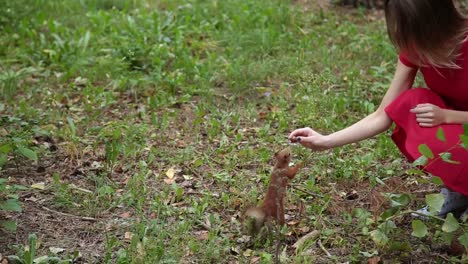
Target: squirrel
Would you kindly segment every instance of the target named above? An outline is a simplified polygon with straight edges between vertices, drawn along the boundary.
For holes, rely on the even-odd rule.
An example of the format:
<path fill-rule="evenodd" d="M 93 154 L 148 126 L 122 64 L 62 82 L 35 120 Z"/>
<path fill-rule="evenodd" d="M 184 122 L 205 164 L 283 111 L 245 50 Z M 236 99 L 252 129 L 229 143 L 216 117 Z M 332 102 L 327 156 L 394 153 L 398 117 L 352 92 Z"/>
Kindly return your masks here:
<path fill-rule="evenodd" d="M 270 177 L 270 182 L 263 202 L 260 206 L 247 209 L 244 215 L 246 220 L 248 221 L 246 226 L 250 234 L 254 235 L 259 232 L 262 227 L 267 223 L 274 221 L 283 226 L 285 222 L 284 213 L 284 198 L 289 180 L 293 179 L 296 174 L 301 167 L 300 163 L 292 167 L 288 167 L 291 160 L 291 149 L 288 147 L 274 154 L 274 156 L 276 161 Z"/>

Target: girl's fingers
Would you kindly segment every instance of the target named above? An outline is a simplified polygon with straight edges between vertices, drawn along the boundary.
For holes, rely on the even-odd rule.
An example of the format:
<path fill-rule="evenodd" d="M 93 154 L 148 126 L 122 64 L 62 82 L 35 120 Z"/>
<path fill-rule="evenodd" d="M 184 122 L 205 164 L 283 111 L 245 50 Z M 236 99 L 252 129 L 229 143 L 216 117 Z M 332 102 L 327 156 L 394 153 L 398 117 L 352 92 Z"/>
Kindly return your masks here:
<path fill-rule="evenodd" d="M 426 112 L 424 113 L 416 114 L 416 117 L 419 118 L 430 118 L 434 117 L 434 112 Z"/>
<path fill-rule="evenodd" d="M 419 123 L 432 123 L 433 119 L 427 118 L 418 118 L 415 120 Z"/>
<path fill-rule="evenodd" d="M 416 107 L 410 110 L 410 112 L 417 114 L 425 113 L 430 112 L 432 112 L 432 107 L 428 106 L 416 106 Z"/>
<path fill-rule="evenodd" d="M 295 138 L 299 136 L 309 136 L 311 129 L 309 128 L 299 128 L 301 129 L 297 129 L 292 132 L 291 133 L 288 138 L 291 139 Z"/>
<path fill-rule="evenodd" d="M 430 123 L 420 123 L 418 124 L 422 127 L 432 127 L 434 126 Z"/>
<path fill-rule="evenodd" d="M 415 107 L 423 107 L 428 106 L 432 106 L 432 104 L 428 103 L 422 103 L 424 104 L 419 104 Z"/>
<path fill-rule="evenodd" d="M 300 142 L 303 143 L 308 143 L 306 144 L 313 142 L 313 137 L 300 137 Z"/>

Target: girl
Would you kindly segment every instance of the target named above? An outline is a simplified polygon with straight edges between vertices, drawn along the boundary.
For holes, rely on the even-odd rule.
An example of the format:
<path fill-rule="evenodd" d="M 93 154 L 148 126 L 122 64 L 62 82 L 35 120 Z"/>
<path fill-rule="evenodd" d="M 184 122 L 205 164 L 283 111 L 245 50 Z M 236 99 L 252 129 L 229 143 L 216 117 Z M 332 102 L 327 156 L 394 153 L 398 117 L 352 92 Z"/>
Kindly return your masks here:
<path fill-rule="evenodd" d="M 460 135 L 464 134 L 462 124 L 468 124 L 468 20 L 456 9 L 452 0 L 385 0 L 385 13 L 388 35 L 399 52 L 399 56 L 394 77 L 380 105 L 376 111 L 349 127 L 328 135 L 323 135 L 308 127 L 295 130 L 289 135 L 289 139 L 313 150 L 324 150 L 363 140 L 376 135 L 390 128 L 392 121 L 397 125 L 391 137 L 400 150 L 411 162 L 421 156 L 417 148 L 421 144 L 427 144 L 436 158 L 429 160 L 426 171 L 441 178 L 446 186 L 442 191 L 446 201 L 438 215 L 443 216 L 449 212 L 462 210 L 468 206 L 468 152 L 460 144 Z M 422 74 L 428 87 L 424 88 L 412 88 L 418 69 Z M 451 152 L 451 160 L 457 161 L 458 165 L 449 163 L 437 158 L 443 152 Z M 437 139 L 437 131 L 442 128 L 446 139 L 445 141 Z"/>

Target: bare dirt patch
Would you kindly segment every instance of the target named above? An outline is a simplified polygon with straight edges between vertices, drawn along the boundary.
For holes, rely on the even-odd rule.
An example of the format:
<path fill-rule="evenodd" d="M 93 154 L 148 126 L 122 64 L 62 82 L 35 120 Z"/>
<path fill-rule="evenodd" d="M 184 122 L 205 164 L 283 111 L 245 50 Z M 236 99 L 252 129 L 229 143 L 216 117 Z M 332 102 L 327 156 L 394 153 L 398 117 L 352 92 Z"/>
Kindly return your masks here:
<path fill-rule="evenodd" d="M 79 217 L 61 215 L 58 211 L 54 212 L 45 210 L 43 206 L 37 203 L 28 202 L 23 204 L 23 212 L 13 218 L 17 221 L 18 228 L 16 234 L 6 233 L 1 235 L 6 239 L 0 240 L 0 248 L 4 249 L 4 254 L 6 255 L 15 253 L 11 247 L 13 245 L 27 245 L 28 241 L 28 236 L 33 233 L 37 234 L 39 247 L 37 256 L 49 254 L 50 248 L 60 248 L 64 250 L 64 254 L 72 255 L 75 251 L 79 251 L 82 260 L 97 260 L 101 258 L 101 254 L 104 250 L 104 228 L 102 222 L 85 220 Z"/>
<path fill-rule="evenodd" d="M 17 221 L 17 229 L 16 233 L 6 233 L 0 230 L 0 251 L 4 256 L 18 253 L 13 249 L 14 244 L 23 246 L 28 244 L 28 236 L 34 233 L 38 238 L 38 256 L 50 254 L 50 247 L 64 249 L 61 254 L 72 255 L 76 250 L 81 254 L 81 260 L 98 260 L 104 251 L 105 224 L 110 216 L 101 215 L 97 218 L 90 216 L 81 216 L 82 212 L 68 212 L 58 207 L 54 198 L 53 187 L 53 173 L 59 173 L 61 181 L 71 181 L 76 188 L 88 191 L 94 187 L 81 173 L 86 173 L 86 169 L 74 162 L 61 150 L 57 151 L 44 157 L 37 163 L 19 159 L 3 171 L 1 176 L 9 179 L 9 184 L 16 184 L 31 188 L 18 194 L 22 205 L 22 213 L 12 213 L 2 212 L 1 218 Z"/>

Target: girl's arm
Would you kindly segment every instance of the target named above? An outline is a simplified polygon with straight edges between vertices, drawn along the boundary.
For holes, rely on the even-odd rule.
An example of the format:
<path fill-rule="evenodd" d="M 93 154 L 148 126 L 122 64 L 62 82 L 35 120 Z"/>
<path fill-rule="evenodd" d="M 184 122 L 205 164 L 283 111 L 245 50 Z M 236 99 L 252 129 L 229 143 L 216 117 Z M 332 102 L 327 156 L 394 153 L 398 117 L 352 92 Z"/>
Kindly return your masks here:
<path fill-rule="evenodd" d="M 326 136 L 320 134 L 310 128 L 306 128 L 298 129 L 292 132 L 289 137 L 291 141 L 295 142 L 297 141 L 306 147 L 316 150 L 320 150 L 332 148 L 360 141 L 376 135 L 388 129 L 392 122 L 383 109 L 388 105 L 399 95 L 404 91 L 410 88 L 413 84 L 418 69 L 408 67 L 398 61 L 395 74 L 390 86 L 382 100 L 380 105 L 376 111 L 354 124 L 346 128 Z"/>
<path fill-rule="evenodd" d="M 459 111 L 453 110 L 446 109 L 442 110 L 445 112 L 445 123 L 450 124 L 467 124 L 468 122 L 468 112 L 466 111 Z"/>

